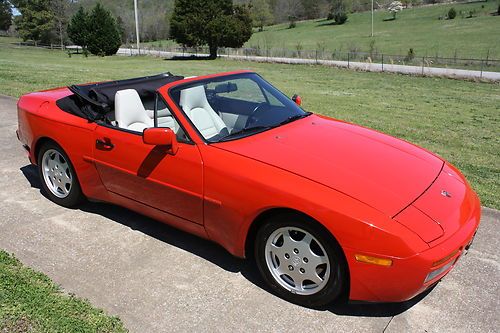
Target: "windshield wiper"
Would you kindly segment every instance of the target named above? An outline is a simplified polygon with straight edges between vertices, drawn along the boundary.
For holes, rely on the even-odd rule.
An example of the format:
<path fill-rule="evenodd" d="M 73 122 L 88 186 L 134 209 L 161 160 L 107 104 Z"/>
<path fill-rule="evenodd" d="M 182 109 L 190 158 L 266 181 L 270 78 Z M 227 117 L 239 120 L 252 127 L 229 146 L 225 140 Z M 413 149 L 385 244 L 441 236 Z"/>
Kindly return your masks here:
<path fill-rule="evenodd" d="M 255 127 L 244 128 L 238 131 L 232 133 L 220 139 L 219 142 L 227 141 L 228 140 L 239 135 L 251 132 L 261 132 L 272 128 L 272 126 L 253 126 Z"/>
<path fill-rule="evenodd" d="M 288 118 L 278 124 L 277 126 L 280 126 L 294 121 L 300 119 L 304 118 L 312 114 L 312 112 L 307 112 L 304 114 L 300 114 L 288 117 Z"/>

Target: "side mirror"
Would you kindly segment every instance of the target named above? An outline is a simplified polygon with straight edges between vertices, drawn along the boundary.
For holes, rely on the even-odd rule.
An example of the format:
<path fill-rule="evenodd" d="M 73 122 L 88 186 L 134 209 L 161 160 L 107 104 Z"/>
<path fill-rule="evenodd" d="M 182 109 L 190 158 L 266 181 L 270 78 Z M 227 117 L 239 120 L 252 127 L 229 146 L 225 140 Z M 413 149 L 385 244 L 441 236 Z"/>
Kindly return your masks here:
<path fill-rule="evenodd" d="M 175 133 L 169 128 L 148 128 L 143 131 L 143 142 L 148 145 L 163 146 L 170 147 L 171 152 L 174 154 L 178 151 L 178 144 Z"/>
<path fill-rule="evenodd" d="M 301 106 L 302 102 L 302 98 L 299 95 L 295 94 L 294 96 L 293 94 L 292 101 L 293 101 L 299 106 Z"/>

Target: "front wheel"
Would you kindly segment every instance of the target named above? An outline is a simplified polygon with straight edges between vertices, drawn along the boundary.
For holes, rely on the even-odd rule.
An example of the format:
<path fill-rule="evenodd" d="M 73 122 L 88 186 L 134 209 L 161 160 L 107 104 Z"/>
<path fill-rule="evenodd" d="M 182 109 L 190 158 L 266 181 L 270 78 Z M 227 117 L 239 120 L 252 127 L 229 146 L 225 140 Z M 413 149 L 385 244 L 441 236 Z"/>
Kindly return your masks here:
<path fill-rule="evenodd" d="M 64 207 L 73 207 L 81 203 L 84 198 L 75 172 L 70 160 L 62 148 L 54 142 L 48 142 L 41 147 L 38 156 L 38 169 L 43 189 L 50 200 Z"/>
<path fill-rule="evenodd" d="M 255 247 L 255 257 L 257 265 L 265 281 L 277 295 L 291 302 L 305 306 L 312 307 L 322 306 L 332 302 L 340 295 L 346 283 L 347 278 L 345 260 L 341 249 L 337 242 L 313 220 L 298 214 L 283 214 L 269 219 L 257 232 Z"/>

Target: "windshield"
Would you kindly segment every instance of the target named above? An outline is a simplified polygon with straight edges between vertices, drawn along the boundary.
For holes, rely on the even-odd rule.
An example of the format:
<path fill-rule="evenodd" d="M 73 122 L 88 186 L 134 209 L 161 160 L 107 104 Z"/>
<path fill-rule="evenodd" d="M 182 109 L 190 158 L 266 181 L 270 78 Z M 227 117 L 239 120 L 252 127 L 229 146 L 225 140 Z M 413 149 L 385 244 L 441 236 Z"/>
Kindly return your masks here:
<path fill-rule="evenodd" d="M 201 135 L 209 142 L 217 142 L 233 140 L 252 135 L 291 122 L 309 115 L 310 113 L 304 111 L 286 96 L 256 74 L 250 73 L 220 77 L 199 81 L 192 84 L 180 86 L 171 90 L 170 95 L 187 116 Z"/>

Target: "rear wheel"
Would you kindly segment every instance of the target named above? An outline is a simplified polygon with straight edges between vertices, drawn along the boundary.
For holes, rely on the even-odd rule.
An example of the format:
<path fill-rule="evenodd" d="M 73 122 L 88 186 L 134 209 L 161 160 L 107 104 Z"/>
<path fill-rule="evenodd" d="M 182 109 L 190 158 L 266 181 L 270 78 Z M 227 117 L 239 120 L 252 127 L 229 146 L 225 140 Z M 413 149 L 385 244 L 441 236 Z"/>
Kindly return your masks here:
<path fill-rule="evenodd" d="M 74 169 L 69 159 L 64 151 L 60 146 L 53 142 L 46 142 L 41 148 L 38 154 L 38 169 L 43 189 L 50 200 L 62 206 L 69 207 L 73 207 L 82 202 L 84 198 Z"/>
<path fill-rule="evenodd" d="M 313 307 L 322 306 L 334 301 L 341 293 L 346 283 L 346 269 L 344 257 L 341 249 L 337 242 L 310 218 L 297 214 L 287 214 L 273 217 L 264 223 L 257 233 L 255 245 L 255 257 L 257 265 L 265 281 L 278 296 L 297 304 Z"/>

